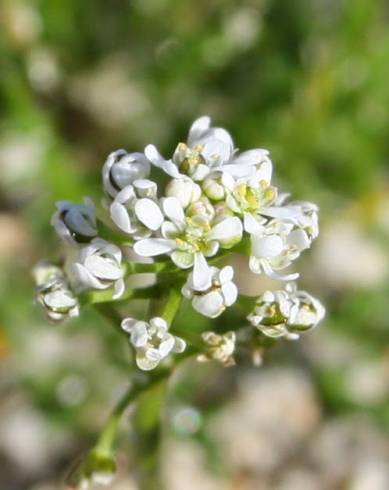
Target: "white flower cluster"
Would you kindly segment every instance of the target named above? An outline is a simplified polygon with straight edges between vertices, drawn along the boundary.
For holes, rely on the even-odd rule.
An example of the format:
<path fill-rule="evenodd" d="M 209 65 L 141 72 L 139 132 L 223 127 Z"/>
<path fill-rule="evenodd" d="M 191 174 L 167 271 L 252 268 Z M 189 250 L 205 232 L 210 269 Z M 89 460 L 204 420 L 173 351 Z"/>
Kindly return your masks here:
<path fill-rule="evenodd" d="M 298 291 L 295 283 L 288 283 L 284 290 L 274 291 L 266 291 L 258 298 L 254 309 L 247 318 L 253 326 L 265 335 L 272 338 L 284 337 L 291 340 L 299 339 L 300 334 L 313 328 L 324 318 L 325 310 L 323 306 L 320 302 L 305 291 Z"/>
<path fill-rule="evenodd" d="M 40 286 L 39 300 L 56 320 L 74 315 L 78 304 L 72 290 L 79 293 L 86 289 L 112 290 L 112 300 L 122 297 L 126 289 L 125 281 L 127 256 L 135 256 L 170 263 L 170 269 L 177 272 L 177 286 L 196 311 L 210 318 L 216 318 L 237 301 L 239 291 L 233 281 L 234 272 L 231 266 L 219 268 L 213 263 L 230 250 L 248 253 L 249 266 L 252 272 L 283 280 L 295 280 L 299 274 L 285 271 L 311 244 L 318 234 L 318 209 L 314 204 L 306 202 L 287 202 L 287 195 L 279 192 L 272 182 L 272 164 L 267 149 L 254 149 L 241 152 L 235 148 L 231 135 L 224 129 L 211 126 L 210 117 L 201 117 L 192 124 L 186 143 L 179 143 L 170 159 L 164 158 L 153 145 L 147 145 L 143 153 L 128 153 L 124 150 L 115 151 L 108 156 L 102 170 L 105 216 L 101 222 L 96 217 L 95 207 L 89 198 L 82 204 L 74 204 L 64 201 L 59 203 L 51 222 L 68 250 L 64 269 L 68 278 Z M 266 293 L 260 298 L 255 311 L 248 319 L 266 335 L 290 337 L 316 323 L 322 312 L 310 295 L 288 289 L 284 292 Z M 121 326 L 130 334 L 130 343 L 134 347 L 138 366 L 142 369 L 151 369 L 172 352 L 181 352 L 186 344 L 169 333 L 165 319 L 156 317 L 148 322 L 126 319 Z M 217 357 L 229 363 L 236 337 L 219 337 L 206 338 L 212 345 L 212 358 Z M 153 178 L 159 170 L 166 174 L 167 183 L 162 189 Z M 112 236 L 115 243 L 105 241 Z M 270 310 L 277 312 L 271 317 Z"/>

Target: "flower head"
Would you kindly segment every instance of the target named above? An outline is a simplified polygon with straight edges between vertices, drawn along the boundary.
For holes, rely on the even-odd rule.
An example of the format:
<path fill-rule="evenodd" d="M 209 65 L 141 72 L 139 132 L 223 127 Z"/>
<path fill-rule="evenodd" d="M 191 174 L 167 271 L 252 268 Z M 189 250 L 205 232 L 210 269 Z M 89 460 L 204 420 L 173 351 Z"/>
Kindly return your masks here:
<path fill-rule="evenodd" d="M 220 248 L 230 248 L 240 241 L 242 234 L 242 225 L 238 217 L 227 217 L 216 223 L 209 215 L 199 212 L 191 216 L 187 215 L 178 199 L 173 197 L 163 199 L 162 206 L 167 219 L 161 226 L 162 238 L 150 238 L 138 241 L 134 246 L 135 252 L 142 256 L 150 257 L 168 253 L 175 264 L 183 269 L 192 267 L 196 258 L 200 255 L 211 257 L 215 255 Z"/>
<path fill-rule="evenodd" d="M 294 224 L 296 228 L 298 228 L 304 231 L 311 241 L 315 239 L 319 235 L 318 212 L 318 207 L 312 203 L 304 201 L 300 201 L 292 202 L 288 204 L 284 204 L 282 199 L 273 207 L 271 206 L 266 209 L 266 216 Z"/>
<path fill-rule="evenodd" d="M 153 165 L 160 168 L 173 178 L 186 175 L 196 181 L 202 181 L 213 171 L 225 171 L 236 177 L 246 177 L 252 175 L 260 164 L 265 161 L 270 161 L 266 150 L 258 149 L 236 154 L 231 136 L 224 128 L 212 127 L 210 117 L 204 116 L 194 121 L 189 131 L 187 142 L 178 144 L 171 160 L 164 159 L 153 145 L 148 145 L 145 149 L 145 155 Z"/>
<path fill-rule="evenodd" d="M 282 280 L 293 280 L 297 278 L 298 274 L 281 275 L 277 271 L 281 270 L 289 266 L 293 261 L 299 257 L 302 251 L 309 248 L 311 244 L 311 240 L 306 231 L 297 227 L 292 223 L 274 219 L 265 225 L 261 225 L 256 234 L 251 235 L 251 254 L 249 264 L 251 271 L 258 274 L 263 272 L 273 279 Z"/>
<path fill-rule="evenodd" d="M 88 242 L 97 235 L 96 219 L 95 214 L 95 207 L 90 198 L 84 198 L 84 204 L 76 204 L 66 201 L 60 201 L 56 203 L 57 210 L 53 216 L 51 222 L 60 238 L 71 245 Z"/>
<path fill-rule="evenodd" d="M 247 317 L 251 324 L 257 328 L 265 335 L 272 338 L 285 337 L 289 339 L 298 339 L 300 334 L 313 328 L 324 318 L 325 310 L 323 306 L 320 302 L 305 291 L 298 291 L 295 283 L 288 283 L 284 290 L 274 291 L 267 291 L 258 297 L 255 308 L 251 314 Z"/>
<path fill-rule="evenodd" d="M 228 191 L 225 201 L 228 208 L 235 214 L 243 218 L 244 228 L 247 233 L 252 234 L 260 232 L 261 226 L 268 220 L 267 209 L 276 202 L 278 192 L 276 187 L 272 186 L 270 182 L 271 176 L 271 168 L 265 162 L 260 169 L 250 179 L 239 179 L 235 180 L 231 176 L 225 175 L 224 179 L 224 183 Z"/>
<path fill-rule="evenodd" d="M 225 311 L 226 307 L 230 306 L 236 301 L 238 294 L 238 290 L 236 286 L 232 281 L 233 275 L 233 269 L 230 265 L 220 269 L 213 267 L 207 267 L 206 261 L 199 272 L 196 268 L 188 277 L 187 281 L 182 289 L 182 293 L 187 299 L 191 299 L 193 308 L 200 313 L 210 318 L 215 318 Z"/>
<path fill-rule="evenodd" d="M 79 315 L 79 305 L 77 299 L 67 284 L 63 273 L 61 269 L 55 266 L 45 263 L 39 263 L 34 268 L 33 273 L 35 281 L 37 285 L 36 290 L 36 300 L 44 309 L 49 319 L 54 321 L 59 322 L 71 317 L 75 317 Z"/>
<path fill-rule="evenodd" d="M 87 246 L 82 248 L 76 261 L 70 264 L 69 269 L 70 274 L 77 288 L 81 290 L 90 288 L 95 289 L 107 289 L 113 286 L 114 290 L 113 300 L 119 297 L 123 294 L 125 288 L 123 279 L 124 273 L 121 263 L 122 259 L 122 253 L 119 247 L 100 238 L 96 238 Z"/>
<path fill-rule="evenodd" d="M 182 353 L 185 349 L 186 345 L 185 341 L 178 337 L 174 336 L 168 332 L 168 326 L 165 320 L 159 317 L 154 317 L 148 322 L 141 321 L 131 318 L 124 319 L 121 325 L 123 329 L 130 334 L 130 344 L 136 349 L 136 363 L 139 368 L 146 371 L 154 369 L 164 359 L 172 353 Z"/>
<path fill-rule="evenodd" d="M 128 153 L 124 150 L 117 150 L 109 155 L 103 167 L 102 173 L 104 190 L 109 197 L 114 198 L 123 189 L 134 182 L 135 180 L 148 178 L 150 171 L 150 163 L 144 155 L 143 153 Z"/>

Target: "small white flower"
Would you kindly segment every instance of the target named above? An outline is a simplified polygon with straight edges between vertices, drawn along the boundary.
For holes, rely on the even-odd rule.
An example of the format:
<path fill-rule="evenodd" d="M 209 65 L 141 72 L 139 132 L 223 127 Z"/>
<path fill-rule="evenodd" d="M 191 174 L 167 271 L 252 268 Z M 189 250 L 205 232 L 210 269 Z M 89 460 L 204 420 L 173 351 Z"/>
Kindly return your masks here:
<path fill-rule="evenodd" d="M 61 269 L 50 264 L 40 263 L 34 267 L 33 273 L 35 281 L 37 285 L 36 290 L 36 299 L 43 307 L 49 319 L 59 322 L 71 317 L 77 317 L 79 314 L 79 307 L 78 300 L 70 289 L 66 282 L 64 275 Z"/>
<path fill-rule="evenodd" d="M 250 234 L 255 234 L 261 231 L 261 225 L 266 224 L 268 214 L 267 209 L 277 201 L 277 188 L 270 185 L 271 175 L 271 168 L 267 168 L 267 165 L 263 165 L 264 168 L 260 168 L 254 175 L 248 179 L 240 179 L 236 180 L 227 174 L 225 174 L 223 181 L 227 191 L 225 202 L 227 207 L 235 214 L 242 217 L 245 231 Z"/>
<path fill-rule="evenodd" d="M 182 287 L 182 293 L 187 299 L 191 299 L 193 308 L 200 313 L 210 318 L 214 318 L 220 315 L 228 307 L 235 303 L 238 295 L 238 290 L 236 286 L 232 281 L 234 272 L 232 266 L 226 266 L 221 269 L 214 267 L 208 267 L 204 258 L 197 261 L 193 272 L 189 274 L 186 284 Z M 200 263 L 203 259 L 203 264 Z"/>
<path fill-rule="evenodd" d="M 201 196 L 201 190 L 200 186 L 191 179 L 187 177 L 180 177 L 182 178 L 173 179 L 169 182 L 166 188 L 165 193 L 167 197 L 174 197 L 178 199 L 185 210 L 190 204 L 195 202 L 199 200 Z"/>
<path fill-rule="evenodd" d="M 242 239 L 242 224 L 238 217 L 228 217 L 217 223 L 210 220 L 208 215 L 196 214 L 192 216 L 186 216 L 180 202 L 174 197 L 169 197 L 162 200 L 163 210 L 168 219 L 161 226 L 162 238 L 149 238 L 138 241 L 134 246 L 135 253 L 145 257 L 157 256 L 163 254 L 171 254 L 172 261 L 180 268 L 189 268 L 193 266 L 196 257 L 202 256 L 209 257 L 214 256 L 220 247 L 228 249 L 232 247 Z"/>
<path fill-rule="evenodd" d="M 204 116 L 194 121 L 189 131 L 187 143 L 179 143 L 171 160 L 165 160 L 153 145 L 148 145 L 145 149 L 145 155 L 153 165 L 164 170 L 171 177 L 176 178 L 183 175 L 187 175 L 196 181 L 202 181 L 213 171 L 225 171 L 236 177 L 248 177 L 254 173 L 257 166 L 266 161 L 270 162 L 267 151 L 262 149 L 249 150 L 238 155 L 235 154 L 233 141 L 229 133 L 224 128 L 211 127 L 211 118 Z"/>
<path fill-rule="evenodd" d="M 305 231 L 311 240 L 315 239 L 319 235 L 318 212 L 318 207 L 312 203 L 304 201 L 298 201 L 287 204 L 277 205 L 266 208 L 266 216 L 294 224 L 296 227 Z"/>
<path fill-rule="evenodd" d="M 103 183 L 104 189 L 109 197 L 113 198 L 123 189 L 134 182 L 135 180 L 148 178 L 150 171 L 150 163 L 144 155 L 143 153 L 128 153 L 124 150 L 121 149 L 111 153 L 108 157 L 103 167 L 102 171 Z"/>
<path fill-rule="evenodd" d="M 200 354 L 196 359 L 200 362 L 205 362 L 213 360 L 220 362 L 226 367 L 229 367 L 235 365 L 235 361 L 233 355 L 235 350 L 236 338 L 236 334 L 232 331 L 222 335 L 217 334 L 214 332 L 210 331 L 202 333 L 202 338 L 206 345 L 206 351 L 204 354 Z"/>
<path fill-rule="evenodd" d="M 251 236 L 251 254 L 249 262 L 249 266 L 252 272 L 259 274 L 263 272 L 270 277 L 277 280 L 293 280 L 297 278 L 298 274 L 281 275 L 276 272 L 289 266 L 293 261 L 299 257 L 302 251 L 309 248 L 311 244 L 311 239 L 305 231 L 294 226 L 294 224 L 276 220 L 272 220 L 268 224 L 260 226 L 259 231 Z"/>
<path fill-rule="evenodd" d="M 141 321 L 131 318 L 127 318 L 123 320 L 121 325 L 123 329 L 130 334 L 130 344 L 136 349 L 136 363 L 139 368 L 146 371 L 154 369 L 164 359 L 172 353 L 181 353 L 186 349 L 186 344 L 184 340 L 169 333 L 166 321 L 162 318 L 158 317 L 154 317 L 148 322 Z"/>
<path fill-rule="evenodd" d="M 89 288 L 96 289 L 107 289 L 113 286 L 114 290 L 113 299 L 119 298 L 123 293 L 125 288 L 124 281 L 124 272 L 121 265 L 122 257 L 122 253 L 119 247 L 99 238 L 92 240 L 91 244 L 82 248 L 79 253 L 78 259 L 69 265 L 69 273 L 77 288 L 81 290 Z"/>
<path fill-rule="evenodd" d="M 285 337 L 292 340 L 298 339 L 300 334 L 313 328 L 324 318 L 325 310 L 323 306 L 320 302 L 305 291 L 298 291 L 295 283 L 290 283 L 286 285 L 285 290 L 281 290 L 273 292 L 267 291 L 258 298 L 253 312 L 247 317 L 251 324 L 257 328 L 265 335 L 272 338 Z"/>
<path fill-rule="evenodd" d="M 164 218 L 157 201 L 157 184 L 147 179 L 141 179 L 133 181 L 133 184 L 122 189 L 116 196 L 110 206 L 110 214 L 111 218 L 118 228 L 124 232 L 130 235 L 135 239 L 144 238 L 149 236 L 160 228 L 163 222 Z"/>
<path fill-rule="evenodd" d="M 57 210 L 52 217 L 51 222 L 60 238 L 69 244 L 74 245 L 78 243 L 83 243 L 88 242 L 97 235 L 96 219 L 95 212 L 95 206 L 90 198 L 84 198 L 84 204 L 76 204 L 66 201 L 60 201 L 56 203 Z"/>

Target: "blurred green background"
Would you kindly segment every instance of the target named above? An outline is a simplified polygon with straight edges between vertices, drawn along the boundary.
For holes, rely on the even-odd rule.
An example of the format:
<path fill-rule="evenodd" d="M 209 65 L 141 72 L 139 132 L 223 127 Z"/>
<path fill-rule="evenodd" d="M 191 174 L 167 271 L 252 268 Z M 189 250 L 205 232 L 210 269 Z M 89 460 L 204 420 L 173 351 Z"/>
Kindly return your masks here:
<path fill-rule="evenodd" d="M 184 140 L 191 120 L 208 113 L 216 124 L 231 130 L 238 148 L 265 147 L 271 151 L 277 183 L 296 198 L 316 201 L 321 207 L 321 236 L 297 267 L 303 268 L 302 285 L 322 299 L 329 313 L 322 326 L 298 343 L 283 343 L 266 357 L 264 366 L 256 370 L 246 365 L 228 371 L 209 365 L 182 371 L 170 398 L 166 418 L 165 476 L 168 489 L 243 490 L 385 490 L 389 489 L 389 284 L 388 279 L 389 239 L 389 4 L 384 0 L 180 0 L 0 0 L 0 490 L 52 490 L 61 488 L 62 475 L 71 461 L 90 445 L 113 403 L 129 379 L 129 348 L 93 311 L 86 311 L 78 320 L 57 328 L 48 324 L 33 303 L 30 267 L 41 258 L 58 259 L 60 245 L 49 223 L 57 199 L 79 200 L 86 195 L 101 199 L 100 171 L 107 153 L 120 147 L 139 152 L 151 141 L 168 156 L 178 141 Z M 131 476 L 131 438 L 125 425 L 122 437 L 121 472 L 112 490 L 136 489 Z M 253 282 L 244 271 L 239 274 L 241 285 L 253 294 L 261 290 L 261 283 Z"/>

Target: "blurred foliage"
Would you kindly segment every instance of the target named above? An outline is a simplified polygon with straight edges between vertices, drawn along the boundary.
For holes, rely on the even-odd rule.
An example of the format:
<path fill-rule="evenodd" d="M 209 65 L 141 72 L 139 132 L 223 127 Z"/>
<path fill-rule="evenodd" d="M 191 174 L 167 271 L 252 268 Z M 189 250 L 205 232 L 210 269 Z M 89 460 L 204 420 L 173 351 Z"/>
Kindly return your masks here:
<path fill-rule="evenodd" d="M 209 113 L 217 124 L 230 129 L 239 148 L 263 146 L 271 150 L 276 177 L 296 197 L 320 203 L 323 229 L 339 218 L 354 225 L 388 255 L 388 213 L 389 107 L 389 9 L 386 0 L 212 0 L 183 1 L 173 0 L 1 0 L 0 9 L 0 191 L 1 225 L 7 217 L 0 239 L 0 361 L 10 364 L 0 386 L 5 394 L 20 390 L 53 424 L 77 434 L 79 444 L 85 445 L 101 422 L 115 392 L 112 387 L 128 380 L 128 349 L 95 313 L 88 311 L 79 320 L 53 331 L 33 305 L 29 269 L 40 257 L 58 258 L 58 242 L 49 224 L 55 201 L 62 199 L 79 201 L 85 194 L 101 199 L 100 169 L 107 153 L 119 147 L 138 152 L 149 142 L 155 143 L 169 156 L 195 117 Z M 389 324 L 387 268 L 384 279 L 368 286 L 355 283 L 349 289 L 323 282 L 316 268 L 306 279 L 325 299 L 329 316 L 322 328 L 344 339 L 363 353 L 360 358 L 388 364 Z M 345 390 L 345 366 L 307 362 L 305 350 L 288 343 L 269 356 L 269 362 L 309 364 L 324 408 L 330 413 L 362 410 L 389 427 L 389 393 L 374 402 L 352 401 Z M 201 388 L 211 368 L 207 367 L 178 384 L 172 398 L 212 411 L 222 404 L 237 383 L 239 374 L 231 375 L 225 390 L 204 395 Z M 57 386 L 70 375 L 81 381 L 85 394 L 73 405 Z M 179 317 L 187 328 L 203 328 L 198 316 L 185 310 Z M 203 429 L 198 435 L 208 453 L 214 449 Z M 310 255 L 304 263 L 308 272 L 314 260 Z M 336 256 L 338 243 L 334 241 L 330 255 Z M 365 267 L 355 256 L 355 270 Z"/>

